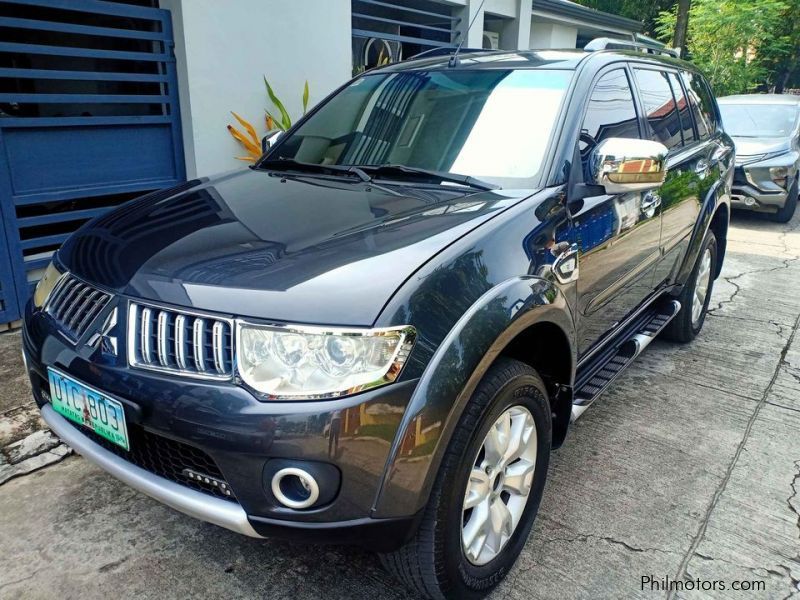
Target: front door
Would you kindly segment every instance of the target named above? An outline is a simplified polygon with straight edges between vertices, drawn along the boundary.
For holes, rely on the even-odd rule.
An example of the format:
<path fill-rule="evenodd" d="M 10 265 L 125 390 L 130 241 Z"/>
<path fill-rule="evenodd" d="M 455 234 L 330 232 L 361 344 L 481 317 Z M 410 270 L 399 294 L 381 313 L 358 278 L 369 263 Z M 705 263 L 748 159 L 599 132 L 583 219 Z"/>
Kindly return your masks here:
<path fill-rule="evenodd" d="M 580 276 L 577 283 L 579 312 L 578 337 L 578 351 L 583 354 L 641 304 L 653 291 L 653 268 L 659 256 L 660 227 L 660 197 L 656 191 L 597 196 L 584 199 L 583 206 L 572 218 L 575 239 L 580 249 Z M 581 129 L 580 148 L 585 174 L 587 157 L 596 144 L 607 138 L 641 138 L 640 129 L 627 69 L 621 66 L 604 73 L 595 81 Z"/>

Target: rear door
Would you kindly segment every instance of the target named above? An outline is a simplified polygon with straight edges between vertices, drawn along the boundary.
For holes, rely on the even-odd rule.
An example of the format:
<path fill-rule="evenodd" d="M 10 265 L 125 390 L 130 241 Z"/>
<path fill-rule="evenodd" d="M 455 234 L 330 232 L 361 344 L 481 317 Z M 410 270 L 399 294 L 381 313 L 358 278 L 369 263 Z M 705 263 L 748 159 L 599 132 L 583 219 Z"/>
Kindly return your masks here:
<path fill-rule="evenodd" d="M 661 246 L 661 256 L 656 266 L 653 282 L 655 289 L 674 282 L 677 269 L 686 255 L 694 226 L 697 220 L 704 197 L 715 177 L 711 177 L 713 144 L 709 143 L 708 134 L 702 140 L 695 129 L 689 98 L 682 84 L 678 71 L 647 65 L 636 65 L 633 70 L 638 92 L 645 112 L 649 139 L 661 142 L 669 148 L 667 178 L 660 189 L 662 217 Z"/>
<path fill-rule="evenodd" d="M 651 191 L 586 197 L 581 209 L 572 216 L 573 233 L 580 250 L 580 276 L 577 283 L 580 318 L 578 325 L 578 351 L 584 353 L 642 303 L 653 291 L 653 268 L 659 256 L 660 213 Z M 585 174 L 590 151 L 605 138 L 641 138 L 640 122 L 630 85 L 630 71 L 621 64 L 603 72 L 595 79 L 583 119 L 579 145 Z"/>

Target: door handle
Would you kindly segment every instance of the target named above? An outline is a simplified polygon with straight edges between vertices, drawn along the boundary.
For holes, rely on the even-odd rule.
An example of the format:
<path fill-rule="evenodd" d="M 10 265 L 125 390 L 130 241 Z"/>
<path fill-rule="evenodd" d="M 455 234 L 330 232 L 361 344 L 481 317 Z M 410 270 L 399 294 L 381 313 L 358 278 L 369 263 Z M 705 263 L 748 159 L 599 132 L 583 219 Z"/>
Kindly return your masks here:
<path fill-rule="evenodd" d="M 708 174 L 709 168 L 709 163 L 706 159 L 702 159 L 697 162 L 695 169 L 695 172 L 700 175 L 704 176 Z"/>
<path fill-rule="evenodd" d="M 579 248 L 577 244 L 573 243 L 558 255 L 552 265 L 552 270 L 558 282 L 564 284 L 570 283 L 576 281 L 579 276 Z"/>

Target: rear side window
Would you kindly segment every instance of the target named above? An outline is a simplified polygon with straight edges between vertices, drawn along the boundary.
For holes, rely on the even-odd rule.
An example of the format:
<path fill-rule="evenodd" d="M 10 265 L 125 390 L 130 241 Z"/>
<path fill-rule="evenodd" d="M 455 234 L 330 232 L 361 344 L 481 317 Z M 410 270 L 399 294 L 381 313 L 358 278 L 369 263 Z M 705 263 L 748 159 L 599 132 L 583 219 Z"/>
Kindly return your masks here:
<path fill-rule="evenodd" d="M 682 72 L 682 77 L 689 96 L 689 98 L 695 118 L 700 139 L 706 139 L 712 134 L 716 127 L 716 119 L 713 100 L 708 86 L 701 76 L 687 72 Z"/>
<path fill-rule="evenodd" d="M 668 148 L 678 147 L 682 144 L 680 119 L 676 102 L 673 96 L 670 85 L 665 73 L 647 69 L 634 69 L 636 79 L 644 107 L 647 120 L 654 133 L 653 139 L 662 143 Z"/>
<path fill-rule="evenodd" d="M 671 85 L 674 97 L 678 108 L 681 124 L 683 136 L 683 144 L 687 145 L 695 140 L 695 138 L 689 102 L 685 95 L 677 75 L 673 73 L 668 73 L 668 79 Z"/>
<path fill-rule="evenodd" d="M 586 158 L 591 149 L 603 140 L 611 137 L 640 138 L 639 126 L 632 93 L 626 73 L 624 69 L 615 69 L 603 75 L 596 83 L 591 94 L 581 131 L 580 142 L 581 157 Z"/>

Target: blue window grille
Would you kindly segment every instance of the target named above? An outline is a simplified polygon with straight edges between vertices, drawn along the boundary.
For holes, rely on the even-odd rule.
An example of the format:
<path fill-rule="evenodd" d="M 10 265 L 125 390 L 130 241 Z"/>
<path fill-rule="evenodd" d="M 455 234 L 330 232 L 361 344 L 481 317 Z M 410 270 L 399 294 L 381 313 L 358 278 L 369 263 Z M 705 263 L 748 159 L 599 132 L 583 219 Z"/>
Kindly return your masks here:
<path fill-rule="evenodd" d="M 89 219 L 97 217 L 132 198 L 185 180 L 170 12 L 146 6 L 96 0 L 8 0 L 0 3 L 0 149 L 0 212 L 4 226 L 0 232 L 0 323 L 18 319 L 21 309 L 52 254 L 69 235 Z"/>

